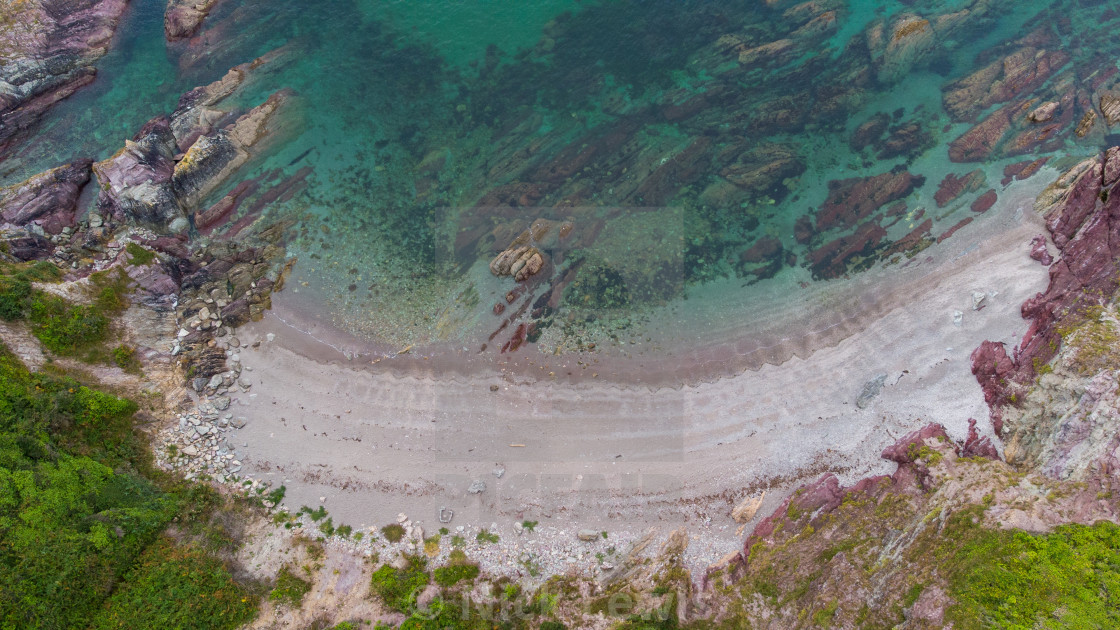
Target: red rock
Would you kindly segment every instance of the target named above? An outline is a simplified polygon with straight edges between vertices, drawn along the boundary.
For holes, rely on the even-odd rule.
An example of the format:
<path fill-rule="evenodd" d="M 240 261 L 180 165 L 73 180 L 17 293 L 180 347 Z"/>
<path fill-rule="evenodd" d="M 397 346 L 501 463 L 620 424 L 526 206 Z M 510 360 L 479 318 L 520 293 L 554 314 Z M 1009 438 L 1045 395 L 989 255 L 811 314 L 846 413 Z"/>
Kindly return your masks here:
<path fill-rule="evenodd" d="M 803 215 L 798 217 L 795 223 L 794 232 L 795 240 L 800 244 L 808 244 L 815 233 L 812 220 L 809 216 Z"/>
<path fill-rule="evenodd" d="M 870 221 L 861 225 L 853 234 L 838 238 L 809 253 L 810 268 L 815 278 L 831 279 L 840 277 L 847 273 L 849 264 L 858 256 L 870 257 L 886 235 L 886 230 L 875 221 Z"/>
<path fill-rule="evenodd" d="M 985 183 L 986 176 L 983 170 L 977 169 L 962 176 L 958 176 L 952 173 L 946 175 L 934 196 L 938 207 L 943 207 L 954 201 L 963 194 L 976 191 Z"/>
<path fill-rule="evenodd" d="M 973 221 L 973 217 L 967 217 L 948 229 L 948 230 L 937 237 L 937 243 L 940 243 L 949 238 L 959 230 Z"/>
<path fill-rule="evenodd" d="M 915 461 L 915 451 L 928 439 L 939 439 L 948 443 L 949 437 L 944 428 L 938 424 L 929 424 L 921 429 L 911 432 L 884 450 L 881 454 L 882 458 L 901 464 L 911 463 Z"/>
<path fill-rule="evenodd" d="M 976 428 L 976 419 L 969 418 L 969 428 L 966 440 L 960 448 L 958 455 L 962 457 L 980 457 L 991 460 L 999 460 L 1001 459 L 997 450 L 988 436 L 980 436 Z"/>
<path fill-rule="evenodd" d="M 851 148 L 855 151 L 859 151 L 866 147 L 878 143 L 890 125 L 891 119 L 887 113 L 880 112 L 864 123 L 858 126 L 853 132 L 849 141 Z"/>
<path fill-rule="evenodd" d="M 21 227 L 33 222 L 39 225 L 49 234 L 59 234 L 63 227 L 76 227 L 77 202 L 81 191 L 90 179 L 92 160 L 80 160 L 34 176 L 23 182 L 0 190 L 0 220 Z"/>
<path fill-rule="evenodd" d="M 1058 248 L 1062 249 L 1082 225 L 1097 204 L 1100 191 L 1102 166 L 1098 161 L 1079 175 L 1070 188 L 1059 208 L 1048 215 L 1047 226 Z"/>
<path fill-rule="evenodd" d="M 1053 261 L 1052 257 L 1047 248 L 1047 239 L 1042 235 L 1036 235 L 1031 242 L 1031 250 L 1029 256 L 1033 259 L 1040 262 L 1045 266 L 1049 266 Z"/>
<path fill-rule="evenodd" d="M 997 200 L 997 193 L 993 190 L 989 189 L 988 191 L 978 197 L 970 206 L 970 211 L 977 213 L 983 213 L 993 207 Z"/>
<path fill-rule="evenodd" d="M 783 251 L 782 242 L 773 237 L 768 236 L 760 239 L 748 249 L 744 251 L 740 254 L 740 261 L 752 263 L 761 263 L 781 255 Z"/>
<path fill-rule="evenodd" d="M 999 407 L 1006 403 L 1009 398 L 1007 387 L 1008 380 L 1016 370 L 1016 365 L 1007 354 L 1002 343 L 984 341 L 971 355 L 971 370 L 982 388 L 986 402 L 993 414 L 992 421 L 997 436 L 1002 431 L 1002 423 L 997 415 Z"/>
<path fill-rule="evenodd" d="M 904 253 L 921 244 L 924 239 L 930 238 L 930 231 L 932 227 L 932 219 L 927 218 L 909 233 L 905 236 L 897 241 L 892 245 L 882 254 L 881 258 L 886 259 L 895 254 Z"/>
<path fill-rule="evenodd" d="M 994 112 L 971 129 L 967 131 L 949 145 L 949 155 L 952 162 L 980 162 L 988 159 L 1011 126 L 1011 106 L 1006 106 Z"/>
<path fill-rule="evenodd" d="M 165 35 L 169 42 L 191 37 L 199 30 L 204 19 L 217 0 L 169 0 L 164 19 Z"/>
<path fill-rule="evenodd" d="M 869 177 L 829 181 L 829 195 L 818 211 L 816 217 L 816 230 L 823 231 L 838 227 L 849 228 L 857 224 L 883 205 L 907 196 L 924 183 L 925 177 L 913 175 L 904 171 L 891 172 Z"/>
<path fill-rule="evenodd" d="M 1024 180 L 1036 174 L 1049 159 L 1049 157 L 1044 157 L 1030 162 L 1030 160 L 1016 163 L 1006 166 L 1003 171 L 1004 178 L 1000 181 L 1002 185 L 1007 186 L 1013 179 L 1020 180 Z"/>

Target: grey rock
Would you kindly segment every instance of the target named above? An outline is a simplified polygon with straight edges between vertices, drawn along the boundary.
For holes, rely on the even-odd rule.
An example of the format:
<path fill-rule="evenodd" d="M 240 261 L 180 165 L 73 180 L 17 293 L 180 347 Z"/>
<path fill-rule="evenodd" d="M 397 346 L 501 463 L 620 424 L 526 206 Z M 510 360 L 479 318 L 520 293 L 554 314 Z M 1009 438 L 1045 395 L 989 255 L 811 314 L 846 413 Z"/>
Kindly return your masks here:
<path fill-rule="evenodd" d="M 227 410 L 230 406 L 231 402 L 230 398 L 225 396 L 221 396 L 216 398 L 212 401 L 215 407 L 219 411 L 223 411 Z"/>
<path fill-rule="evenodd" d="M 861 409 L 865 408 L 873 399 L 879 395 L 884 385 L 887 378 L 887 374 L 880 374 L 866 383 L 863 388 L 856 401 L 856 406 Z"/>
<path fill-rule="evenodd" d="M 192 384 L 193 389 L 197 392 L 202 392 L 207 386 L 208 382 L 207 378 L 200 377 L 193 379 Z"/>
<path fill-rule="evenodd" d="M 577 534 L 577 538 L 582 541 L 589 542 L 593 542 L 601 537 L 601 533 L 597 531 L 586 529 L 580 529 Z"/>
<path fill-rule="evenodd" d="M 502 465 L 496 466 L 492 472 L 494 476 L 500 479 L 505 473 L 505 468 Z"/>
<path fill-rule="evenodd" d="M 247 419 L 243 417 L 237 417 L 230 421 L 231 426 L 237 429 L 243 428 L 247 423 Z"/>
<path fill-rule="evenodd" d="M 486 483 L 480 480 L 475 480 L 470 486 L 467 490 L 468 494 L 480 494 L 486 491 Z"/>

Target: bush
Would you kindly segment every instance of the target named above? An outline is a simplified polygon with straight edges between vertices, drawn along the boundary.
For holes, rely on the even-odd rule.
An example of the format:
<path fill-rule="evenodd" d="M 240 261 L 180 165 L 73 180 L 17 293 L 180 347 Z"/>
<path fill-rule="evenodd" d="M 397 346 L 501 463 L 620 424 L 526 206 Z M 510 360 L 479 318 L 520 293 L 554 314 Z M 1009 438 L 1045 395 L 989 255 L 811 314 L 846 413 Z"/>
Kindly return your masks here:
<path fill-rule="evenodd" d="M 103 611 L 95 617 L 92 627 L 97 629 L 174 628 L 184 630 L 207 630 L 239 627 L 255 617 L 258 597 L 236 583 L 222 563 L 204 553 L 188 547 L 179 547 L 169 540 L 165 539 L 149 549 L 123 585 L 109 599 Z"/>
<path fill-rule="evenodd" d="M 423 558 L 415 556 L 408 556 L 406 569 L 398 569 L 389 565 L 384 565 L 374 572 L 371 579 L 371 589 L 388 607 L 404 613 L 409 614 L 414 606 L 416 598 L 428 584 L 430 579 L 425 567 Z"/>
<path fill-rule="evenodd" d="M 394 523 L 386 526 L 381 529 L 382 534 L 389 542 L 394 543 L 398 542 L 405 536 L 405 529 L 399 524 Z"/>
<path fill-rule="evenodd" d="M 109 319 L 95 307 L 86 305 L 72 305 L 57 296 L 41 293 L 33 296 L 30 307 L 30 319 L 32 323 L 32 332 L 49 351 L 62 355 L 72 355 L 104 340 L 109 327 Z"/>
<path fill-rule="evenodd" d="M 269 599 L 289 606 L 297 609 L 301 604 L 304 597 L 311 589 L 311 583 L 301 578 L 291 571 L 288 565 L 284 565 L 278 573 L 275 588 L 269 593 Z"/>
<path fill-rule="evenodd" d="M 446 587 L 450 587 L 464 580 L 472 580 L 478 576 L 480 572 L 479 566 L 473 564 L 459 564 L 436 568 L 433 572 L 435 582 L 441 586 Z"/>
<path fill-rule="evenodd" d="M 1103 521 L 1092 526 L 1068 525 L 1057 528 L 1053 533 L 1038 536 L 1016 531 L 986 530 L 975 532 L 966 544 L 959 546 L 953 562 L 955 569 L 951 578 L 951 596 L 958 603 L 948 611 L 957 628 L 980 628 L 985 627 L 1018 628 L 1048 627 L 1091 628 L 1120 628 L 1120 527 Z"/>

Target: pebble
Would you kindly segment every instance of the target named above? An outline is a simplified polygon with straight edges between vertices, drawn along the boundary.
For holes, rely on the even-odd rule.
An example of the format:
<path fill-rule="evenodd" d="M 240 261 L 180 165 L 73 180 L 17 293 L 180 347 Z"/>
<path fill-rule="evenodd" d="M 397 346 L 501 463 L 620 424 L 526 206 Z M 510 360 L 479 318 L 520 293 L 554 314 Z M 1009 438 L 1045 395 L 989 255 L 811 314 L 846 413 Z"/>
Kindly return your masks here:
<path fill-rule="evenodd" d="M 475 480 L 471 484 L 467 490 L 468 494 L 480 494 L 486 491 L 486 483 L 480 480 Z"/>

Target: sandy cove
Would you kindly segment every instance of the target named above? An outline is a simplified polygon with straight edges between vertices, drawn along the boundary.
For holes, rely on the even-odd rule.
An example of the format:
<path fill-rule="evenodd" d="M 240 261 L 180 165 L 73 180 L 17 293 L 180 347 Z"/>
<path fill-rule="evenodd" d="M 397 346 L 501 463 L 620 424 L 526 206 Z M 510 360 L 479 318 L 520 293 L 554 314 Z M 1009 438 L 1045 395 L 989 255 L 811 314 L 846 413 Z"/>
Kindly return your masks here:
<path fill-rule="evenodd" d="M 742 498 L 769 489 L 759 517 L 769 513 L 796 484 L 830 470 L 847 482 L 894 469 L 879 453 L 903 434 L 935 420 L 955 438 L 964 438 L 970 417 L 989 432 L 983 395 L 970 370 L 969 355 L 983 340 L 1005 341 L 1012 348 L 1027 327 L 1019 312 L 1022 302 L 1047 286 L 1047 268 L 1028 257 L 1029 241 L 1044 229 L 1031 204 L 1051 173 L 1015 188 L 970 229 L 926 252 L 922 272 L 896 273 L 893 288 L 865 309 L 856 334 L 796 353 L 782 363 L 672 388 L 609 379 L 552 380 L 524 364 L 520 370 L 507 361 L 471 366 L 471 377 L 437 357 L 407 355 L 372 364 L 352 339 L 291 309 L 292 295 L 281 293 L 263 321 L 239 329 L 240 358 L 253 389 L 236 397 L 231 411 L 248 420 L 233 440 L 243 448 L 244 473 L 287 487 L 286 507 L 325 505 L 336 524 L 379 528 L 403 513 L 430 533 L 438 528 L 441 507 L 455 512 L 449 527 L 497 527 L 503 541 L 512 539 L 515 521 L 534 520 L 574 540 L 577 529 L 606 530 L 626 542 L 651 529 L 662 535 L 683 524 L 693 537 L 689 564 L 700 567 L 739 547 L 742 532 L 729 513 Z M 885 373 L 885 387 L 862 409 L 855 404 L 864 384 Z M 718 363 L 720 345 L 694 352 Z M 987 294 L 983 309 L 972 309 L 976 292 Z M 467 493 L 475 481 L 485 482 L 485 492 Z M 964 313 L 960 325 L 954 325 L 954 311 Z M 831 330 L 850 331 L 853 322 Z"/>

